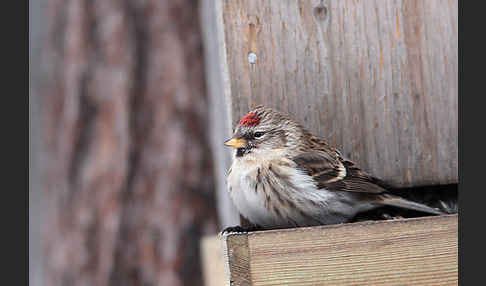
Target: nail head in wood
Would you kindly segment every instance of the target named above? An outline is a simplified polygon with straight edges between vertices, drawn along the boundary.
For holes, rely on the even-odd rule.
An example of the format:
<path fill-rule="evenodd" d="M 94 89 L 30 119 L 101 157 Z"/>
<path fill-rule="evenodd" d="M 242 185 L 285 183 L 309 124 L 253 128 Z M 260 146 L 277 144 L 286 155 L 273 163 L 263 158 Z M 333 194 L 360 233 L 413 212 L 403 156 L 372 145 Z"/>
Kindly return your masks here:
<path fill-rule="evenodd" d="M 257 59 L 257 55 L 255 53 L 251 52 L 248 55 L 248 60 L 250 64 L 255 64 Z"/>

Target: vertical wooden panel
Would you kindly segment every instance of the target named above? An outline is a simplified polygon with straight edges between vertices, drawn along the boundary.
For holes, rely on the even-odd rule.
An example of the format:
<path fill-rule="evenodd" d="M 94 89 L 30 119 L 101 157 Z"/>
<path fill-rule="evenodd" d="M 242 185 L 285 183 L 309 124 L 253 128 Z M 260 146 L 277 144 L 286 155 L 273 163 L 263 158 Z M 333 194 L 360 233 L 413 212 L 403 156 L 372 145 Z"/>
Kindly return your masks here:
<path fill-rule="evenodd" d="M 208 236 L 201 239 L 201 243 L 200 247 L 201 251 L 202 266 L 204 282 L 204 286 L 224 286 L 228 285 L 229 271 L 227 268 L 227 263 L 223 262 L 224 253 L 222 248 L 223 244 L 219 236 Z"/>
<path fill-rule="evenodd" d="M 340 149 L 345 156 L 357 162 L 363 169 L 396 185 L 407 186 L 454 183 L 458 181 L 457 128 L 457 2 L 452 0 L 408 1 L 381 1 L 331 0 L 317 1 L 291 0 L 279 1 L 247 0 L 231 1 L 217 0 L 217 5 L 222 5 L 221 13 L 224 38 L 223 55 L 229 78 L 224 87 L 233 126 L 252 107 L 261 104 L 283 111 Z M 248 59 L 249 52 L 256 55 L 256 63 L 250 63 Z"/>
<path fill-rule="evenodd" d="M 209 126 L 212 156 L 215 168 L 217 195 L 217 205 L 220 224 L 220 229 L 239 224 L 239 215 L 228 194 L 226 186 L 226 173 L 231 164 L 231 158 L 226 146 L 222 143 L 231 136 L 231 124 L 229 120 L 230 115 L 229 104 L 229 97 L 225 96 L 225 89 L 230 86 L 224 83 L 228 81 L 228 74 L 225 70 L 226 64 L 224 53 L 224 41 L 222 21 L 221 4 L 219 1 L 203 1 L 201 9 L 201 25 L 203 32 L 203 36 L 205 68 L 205 74 L 209 103 Z"/>

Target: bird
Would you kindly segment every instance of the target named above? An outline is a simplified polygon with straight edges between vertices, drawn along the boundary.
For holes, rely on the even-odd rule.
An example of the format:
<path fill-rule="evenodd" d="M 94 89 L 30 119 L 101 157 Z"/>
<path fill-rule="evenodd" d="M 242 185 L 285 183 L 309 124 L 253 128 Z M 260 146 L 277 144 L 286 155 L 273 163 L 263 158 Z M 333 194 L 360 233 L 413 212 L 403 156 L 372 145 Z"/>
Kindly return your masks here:
<path fill-rule="evenodd" d="M 275 229 L 336 224 L 349 222 L 359 213 L 385 206 L 391 206 L 436 215 L 444 214 L 441 210 L 408 200 L 393 193 L 389 184 L 365 172 L 322 138 L 314 135 L 301 125 L 282 112 L 263 106 L 257 106 L 242 117 L 236 126 L 232 137 L 223 143 L 227 146 L 234 148 L 232 155 L 232 163 L 227 173 L 227 190 L 232 201 L 238 211 L 251 225 L 246 230 Z M 223 232 L 246 231 L 240 226 L 226 228 Z"/>

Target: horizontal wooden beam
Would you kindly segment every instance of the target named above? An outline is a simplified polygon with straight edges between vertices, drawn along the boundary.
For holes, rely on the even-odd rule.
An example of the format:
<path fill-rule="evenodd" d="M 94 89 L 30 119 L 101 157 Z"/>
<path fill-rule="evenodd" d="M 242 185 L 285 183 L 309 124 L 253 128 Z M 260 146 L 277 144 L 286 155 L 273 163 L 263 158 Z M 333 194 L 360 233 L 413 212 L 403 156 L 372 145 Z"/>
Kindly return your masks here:
<path fill-rule="evenodd" d="M 456 214 L 430 217 L 354 223 L 326 226 L 251 232 L 247 234 L 231 234 L 223 236 L 221 240 L 224 256 L 223 260 L 227 268 L 226 281 L 232 281 L 231 285 L 398 285 L 458 285 L 458 218 Z M 221 249 L 211 255 L 220 260 Z M 225 284 L 206 284 L 208 286 Z"/>

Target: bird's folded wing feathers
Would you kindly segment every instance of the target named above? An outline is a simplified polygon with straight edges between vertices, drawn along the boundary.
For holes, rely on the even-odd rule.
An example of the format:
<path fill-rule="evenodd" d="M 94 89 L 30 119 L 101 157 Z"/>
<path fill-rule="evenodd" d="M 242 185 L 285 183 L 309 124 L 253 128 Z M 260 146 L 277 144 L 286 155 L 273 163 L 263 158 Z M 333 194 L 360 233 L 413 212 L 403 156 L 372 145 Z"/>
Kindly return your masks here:
<path fill-rule="evenodd" d="M 292 160 L 298 165 L 296 166 L 313 178 L 316 182 L 318 189 L 324 189 L 332 191 L 345 191 L 371 193 L 381 193 L 387 190 L 379 185 L 385 184 L 377 179 L 368 175 L 360 169 L 352 162 L 344 159 L 337 153 L 335 157 L 325 152 L 317 151 L 311 151 L 295 156 Z"/>

